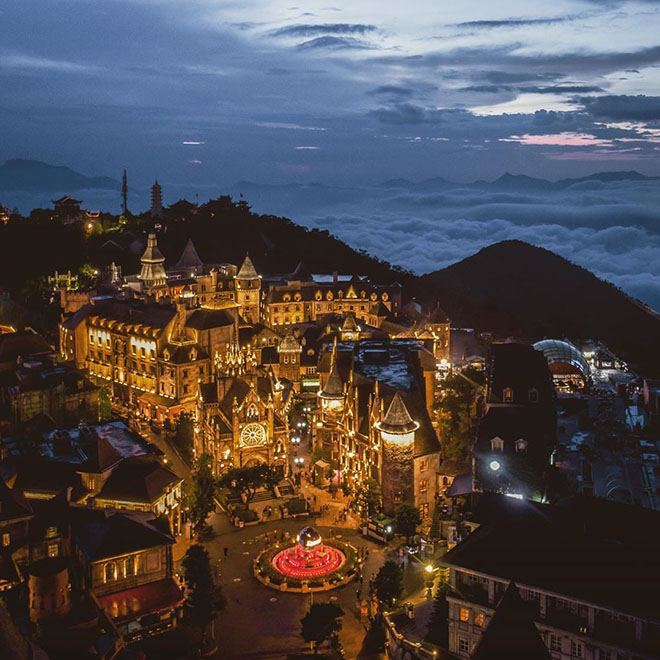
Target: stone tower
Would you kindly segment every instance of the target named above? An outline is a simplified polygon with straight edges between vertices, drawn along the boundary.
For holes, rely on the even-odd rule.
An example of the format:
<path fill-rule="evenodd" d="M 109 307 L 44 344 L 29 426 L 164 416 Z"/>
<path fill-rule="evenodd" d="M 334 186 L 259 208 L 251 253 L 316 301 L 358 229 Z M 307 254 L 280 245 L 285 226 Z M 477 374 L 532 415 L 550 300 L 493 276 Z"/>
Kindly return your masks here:
<path fill-rule="evenodd" d="M 384 417 L 376 426 L 381 435 L 382 445 L 382 485 L 383 507 L 386 514 L 391 515 L 398 504 L 404 502 L 414 502 L 414 445 L 415 433 L 419 426 L 411 417 L 400 393 L 396 392 Z"/>
<path fill-rule="evenodd" d="M 150 233 L 148 237 L 146 250 L 141 258 L 141 271 L 137 278 L 143 282 L 143 286 L 147 289 L 158 287 L 166 284 L 167 276 L 164 267 L 165 258 L 160 251 L 157 244 L 156 234 Z"/>
<path fill-rule="evenodd" d="M 283 378 L 289 380 L 297 385 L 300 380 L 300 360 L 302 348 L 290 331 L 282 340 L 278 347 L 279 363 L 279 378 Z"/>
<path fill-rule="evenodd" d="M 247 255 L 238 273 L 235 277 L 236 297 L 236 301 L 240 307 L 239 312 L 246 321 L 253 324 L 259 323 L 261 318 L 260 310 L 261 306 L 260 300 L 261 294 L 261 278 L 257 273 L 249 256 Z"/>
<path fill-rule="evenodd" d="M 152 217 L 157 218 L 163 218 L 162 193 L 162 188 L 157 179 L 156 179 L 151 189 L 151 204 L 150 213 Z"/>

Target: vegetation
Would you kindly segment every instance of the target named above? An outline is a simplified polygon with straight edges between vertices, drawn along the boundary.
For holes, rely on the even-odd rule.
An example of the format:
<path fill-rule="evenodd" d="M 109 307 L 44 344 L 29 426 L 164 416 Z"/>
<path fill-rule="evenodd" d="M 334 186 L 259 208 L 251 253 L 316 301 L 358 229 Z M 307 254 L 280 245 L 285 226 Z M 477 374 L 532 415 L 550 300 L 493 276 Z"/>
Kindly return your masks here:
<path fill-rule="evenodd" d="M 409 502 L 403 502 L 396 507 L 394 517 L 395 532 L 405 537 L 408 541 L 416 534 L 417 526 L 421 524 L 421 516 L 419 511 L 413 503 Z"/>
<path fill-rule="evenodd" d="M 361 485 L 356 495 L 356 501 L 368 518 L 379 512 L 382 502 L 382 490 L 378 481 L 369 477 Z"/>
<path fill-rule="evenodd" d="M 201 545 L 193 544 L 187 551 L 182 561 L 183 576 L 189 591 L 186 603 L 189 621 L 201 630 L 203 640 L 206 628 L 216 614 L 225 608 L 226 601 L 220 587 L 214 584 L 211 570 L 209 554 Z"/>
<path fill-rule="evenodd" d="M 301 634 L 305 642 L 312 643 L 315 656 L 321 645 L 330 639 L 332 646 L 337 646 L 339 633 L 342 627 L 342 618 L 344 613 L 341 607 L 332 603 L 318 603 L 312 605 L 301 621 L 302 627 Z"/>
<path fill-rule="evenodd" d="M 394 606 L 403 594 L 403 572 L 399 564 L 391 560 L 387 560 L 379 570 L 374 580 L 373 588 L 378 600 L 389 606 Z"/>
<path fill-rule="evenodd" d="M 186 412 L 182 412 L 177 416 L 173 435 L 171 438 L 173 443 L 183 458 L 189 463 L 192 461 L 193 452 L 194 430 L 193 417 L 191 413 Z"/>
<path fill-rule="evenodd" d="M 243 497 L 248 509 L 250 502 L 259 488 L 273 488 L 277 483 L 278 479 L 273 468 L 265 464 L 254 465 L 230 468 L 219 480 L 220 487 L 228 489 Z"/>
<path fill-rule="evenodd" d="M 215 498 L 217 486 L 217 481 L 212 471 L 212 458 L 207 454 L 202 454 L 199 458 L 192 474 L 190 488 L 186 500 L 188 515 L 194 533 L 200 532 L 203 528 L 209 515 L 215 507 Z"/>
<path fill-rule="evenodd" d="M 459 461 L 469 461 L 471 454 L 471 450 L 475 427 L 477 423 L 477 412 L 475 400 L 480 393 L 484 376 L 473 370 L 467 370 L 462 373 L 449 373 L 440 384 L 440 398 L 434 407 L 439 430 L 444 458 Z"/>
<path fill-rule="evenodd" d="M 112 411 L 111 400 L 110 393 L 107 387 L 101 387 L 99 391 L 99 420 L 103 422 L 111 420 L 113 416 Z"/>
<path fill-rule="evenodd" d="M 439 581 L 434 599 L 433 607 L 428 626 L 427 641 L 443 648 L 448 648 L 448 625 L 447 621 L 449 613 L 449 606 L 447 600 L 447 594 L 449 591 L 449 584 L 445 581 Z"/>

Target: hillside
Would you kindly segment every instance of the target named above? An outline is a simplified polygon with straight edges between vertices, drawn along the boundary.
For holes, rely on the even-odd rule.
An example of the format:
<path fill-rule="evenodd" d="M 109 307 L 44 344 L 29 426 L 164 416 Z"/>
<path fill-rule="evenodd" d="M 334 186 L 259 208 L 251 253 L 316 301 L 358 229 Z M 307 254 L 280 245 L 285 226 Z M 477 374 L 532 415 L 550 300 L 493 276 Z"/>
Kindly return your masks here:
<path fill-rule="evenodd" d="M 40 161 L 21 159 L 11 159 L 0 165 L 0 191 L 28 191 L 61 192 L 90 189 L 105 189 L 118 190 L 120 186 L 119 182 L 109 177 L 97 176 L 86 176 L 67 167 L 51 165 Z"/>
<path fill-rule="evenodd" d="M 541 337 L 545 336 L 601 339 L 630 362 L 640 364 L 655 371 L 660 371 L 660 319 L 611 284 L 599 279 L 590 272 L 547 250 L 519 241 L 504 241 L 485 248 L 476 254 L 442 270 L 420 277 L 420 291 L 439 299 L 455 324 L 473 326 L 502 333 L 520 333 Z"/>

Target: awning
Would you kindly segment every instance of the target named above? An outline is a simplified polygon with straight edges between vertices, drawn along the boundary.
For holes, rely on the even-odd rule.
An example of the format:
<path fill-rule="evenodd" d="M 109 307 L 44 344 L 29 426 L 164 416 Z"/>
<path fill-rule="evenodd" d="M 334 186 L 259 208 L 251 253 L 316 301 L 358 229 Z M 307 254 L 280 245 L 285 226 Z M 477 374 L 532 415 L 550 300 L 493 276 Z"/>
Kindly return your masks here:
<path fill-rule="evenodd" d="M 172 578 L 167 578 L 130 589 L 98 597 L 99 604 L 115 623 L 121 623 L 137 619 L 145 615 L 176 607 L 185 601 L 183 594 Z"/>

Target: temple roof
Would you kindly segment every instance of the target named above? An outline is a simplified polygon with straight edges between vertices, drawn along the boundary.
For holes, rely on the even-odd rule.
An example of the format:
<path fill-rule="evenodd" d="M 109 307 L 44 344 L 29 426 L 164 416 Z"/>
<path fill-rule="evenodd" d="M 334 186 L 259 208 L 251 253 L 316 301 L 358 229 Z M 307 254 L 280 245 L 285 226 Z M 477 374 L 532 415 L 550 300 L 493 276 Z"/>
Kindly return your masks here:
<path fill-rule="evenodd" d="M 259 279 L 259 276 L 248 254 L 245 259 L 237 275 L 237 279 L 250 280 Z"/>
<path fill-rule="evenodd" d="M 178 269 L 202 267 L 203 263 L 198 254 L 191 238 L 189 238 L 179 260 L 176 265 Z"/>
<path fill-rule="evenodd" d="M 420 425 L 412 419 L 400 393 L 396 392 L 392 400 L 384 418 L 379 424 L 379 429 L 383 431 L 395 434 L 405 434 L 414 432 Z"/>
<path fill-rule="evenodd" d="M 141 263 L 164 263 L 165 258 L 158 248 L 157 241 L 155 233 L 149 233 L 147 241 L 147 246 L 141 258 Z"/>

